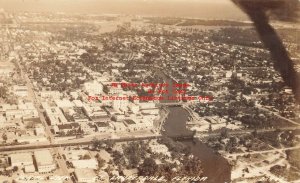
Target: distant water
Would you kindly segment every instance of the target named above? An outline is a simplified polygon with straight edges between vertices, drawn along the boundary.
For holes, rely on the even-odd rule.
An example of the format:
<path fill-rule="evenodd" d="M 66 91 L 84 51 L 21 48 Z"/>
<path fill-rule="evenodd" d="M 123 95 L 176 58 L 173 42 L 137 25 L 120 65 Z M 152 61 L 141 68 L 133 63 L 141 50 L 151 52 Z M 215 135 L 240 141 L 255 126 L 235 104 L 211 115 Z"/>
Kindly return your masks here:
<path fill-rule="evenodd" d="M 183 17 L 207 19 L 222 19 L 243 20 L 247 20 L 247 17 L 234 5 L 228 0 L 184 0 L 186 1 L 180 0 L 0 0 L 0 7 L 6 9 L 4 10 L 12 12 L 27 11 L 51 11 L 58 12 L 81 13 L 117 14 L 138 15 L 176 17 Z M 218 1 L 223 3 L 217 3 Z"/>

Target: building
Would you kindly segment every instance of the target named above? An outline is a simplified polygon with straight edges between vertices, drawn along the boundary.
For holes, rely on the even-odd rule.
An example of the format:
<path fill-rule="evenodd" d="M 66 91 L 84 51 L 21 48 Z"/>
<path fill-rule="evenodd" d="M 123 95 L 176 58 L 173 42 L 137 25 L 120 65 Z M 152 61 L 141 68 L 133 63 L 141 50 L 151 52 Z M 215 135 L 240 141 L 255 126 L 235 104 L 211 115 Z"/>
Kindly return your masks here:
<path fill-rule="evenodd" d="M 98 132 L 108 132 L 112 130 L 112 128 L 109 123 L 105 122 L 95 122 L 95 125 Z"/>
<path fill-rule="evenodd" d="M 93 96 L 101 94 L 103 91 L 103 85 L 100 83 L 94 80 L 95 81 L 89 82 L 84 83 L 84 89 L 89 95 Z"/>
<path fill-rule="evenodd" d="M 75 105 L 75 107 L 83 107 L 84 105 L 82 101 L 80 100 L 74 100 L 72 101 Z"/>
<path fill-rule="evenodd" d="M 40 136 L 45 135 L 45 131 L 43 127 L 37 127 L 36 126 L 35 131 L 36 136 Z"/>
<path fill-rule="evenodd" d="M 38 112 L 34 106 L 32 102 L 28 102 L 22 101 L 17 105 L 14 105 L 4 104 L 1 106 L 0 107 L 0 112 L 5 112 L 6 119 L 9 120 L 13 119 L 17 119 L 24 118 L 22 119 L 34 118 L 38 117 Z"/>
<path fill-rule="evenodd" d="M 72 108 L 76 105 L 74 103 L 67 99 L 59 100 L 61 99 L 57 99 L 56 98 L 55 103 L 57 106 L 57 107 L 62 108 Z"/>
<path fill-rule="evenodd" d="M 30 153 L 18 153 L 14 154 L 11 154 L 9 155 L 11 163 L 11 166 L 14 167 L 16 166 L 17 167 L 33 165 L 33 163 L 32 154 Z"/>
<path fill-rule="evenodd" d="M 98 163 L 96 159 L 83 159 L 79 160 L 73 160 L 72 163 L 73 167 L 77 169 L 86 169 L 84 168 L 91 169 L 97 169 L 98 167 Z"/>
<path fill-rule="evenodd" d="M 97 179 L 97 176 L 95 172 L 93 171 L 95 170 L 89 169 L 75 169 L 75 176 L 77 180 L 78 183 L 95 183 Z"/>
<path fill-rule="evenodd" d="M 103 110 L 100 106 L 94 105 L 93 103 L 89 105 L 85 105 L 83 106 L 83 110 L 87 115 L 87 116 L 91 117 L 104 116 L 108 116 L 107 112 Z"/>
<path fill-rule="evenodd" d="M 25 173 L 34 173 L 35 172 L 35 168 L 33 164 L 32 165 L 28 165 L 24 166 L 24 169 Z"/>
<path fill-rule="evenodd" d="M 6 122 L 7 122 L 5 117 L 1 115 L 0 116 L 0 126 L 4 124 Z"/>
<path fill-rule="evenodd" d="M 119 85 L 116 87 L 111 86 L 113 83 L 111 83 L 110 86 L 107 86 L 108 88 L 108 93 L 107 91 L 108 95 L 110 95 L 119 94 L 123 92 L 123 90 L 121 86 Z"/>
<path fill-rule="evenodd" d="M 54 130 L 56 134 L 60 133 L 64 133 L 67 134 L 73 131 L 77 131 L 80 127 L 81 126 L 77 123 L 69 123 L 67 124 L 60 125 L 54 126 L 57 128 L 54 128 Z"/>
<path fill-rule="evenodd" d="M 130 119 L 126 119 L 125 121 L 124 119 L 124 123 L 127 128 L 128 129 L 132 131 L 141 130 L 143 126 L 139 123 Z"/>
<path fill-rule="evenodd" d="M 154 128 L 153 127 L 153 122 L 152 122 L 148 120 L 142 119 L 144 120 L 135 120 L 127 119 L 123 121 L 125 122 L 124 123 L 127 128 L 128 129 L 132 131 L 145 130 Z"/>
<path fill-rule="evenodd" d="M 77 124 L 81 125 L 80 126 L 79 130 L 78 128 L 79 133 L 82 133 L 88 135 L 86 134 L 91 134 L 95 132 L 96 130 L 96 125 L 93 123 L 89 122 L 85 123 L 87 122 L 82 122 Z"/>
<path fill-rule="evenodd" d="M 16 136 L 16 141 L 20 143 L 26 143 L 24 142 L 31 143 L 37 143 L 46 142 L 49 140 L 44 136 L 38 136 L 26 135 L 22 135 L 20 136 Z"/>
<path fill-rule="evenodd" d="M 5 103 L 6 104 L 1 104 L 0 107 L 0 112 L 6 112 L 8 110 L 14 110 L 18 109 L 18 106 L 17 105 L 13 105 Z"/>
<path fill-rule="evenodd" d="M 38 112 L 35 107 L 33 103 L 32 102 L 24 101 L 20 101 L 18 105 L 18 109 L 23 111 L 23 119 L 28 118 L 26 119 L 31 118 L 37 118 L 38 116 Z"/>
<path fill-rule="evenodd" d="M 115 122 L 110 123 L 112 124 L 115 131 L 118 132 L 125 132 L 127 129 L 125 125 L 123 124 L 125 123 Z"/>
<path fill-rule="evenodd" d="M 71 160 L 78 160 L 80 159 L 85 155 L 90 153 L 86 150 L 73 150 L 71 151 L 65 151 L 64 154 L 66 157 L 66 159 Z"/>
<path fill-rule="evenodd" d="M 14 72 L 13 69 L 14 69 L 12 64 L 8 63 L 10 64 L 4 64 L 4 62 L 2 62 L 0 66 L 0 77 L 8 77 Z"/>
<path fill-rule="evenodd" d="M 6 113 L 6 119 L 9 120 L 18 118 L 19 119 L 23 117 L 23 110 L 15 109 L 11 109 L 13 110 L 7 110 Z"/>
<path fill-rule="evenodd" d="M 140 108 L 141 110 L 148 109 L 154 109 L 157 107 L 155 106 L 156 104 L 152 102 L 145 103 L 147 102 L 143 103 L 139 103 Z"/>
<path fill-rule="evenodd" d="M 113 99 L 112 104 L 113 109 L 117 110 L 126 111 L 128 110 L 129 100 L 114 100 Z"/>
<path fill-rule="evenodd" d="M 160 110 L 158 108 L 154 108 L 152 109 L 145 109 L 141 110 L 142 115 L 143 114 L 158 115 L 159 115 Z"/>
<path fill-rule="evenodd" d="M 56 168 L 56 163 L 55 163 L 50 151 L 48 150 L 37 150 L 39 151 L 35 151 L 34 154 L 36 162 L 36 166 L 39 173 L 48 173 L 55 170 Z"/>
<path fill-rule="evenodd" d="M 28 91 L 27 86 L 19 85 L 15 85 L 13 88 L 13 93 L 18 96 L 21 97 L 26 97 L 28 95 Z"/>
<path fill-rule="evenodd" d="M 68 122 L 61 110 L 57 107 L 47 107 L 45 106 L 44 108 L 46 113 L 47 119 L 49 123 L 49 124 L 53 125 L 64 124 Z"/>
<path fill-rule="evenodd" d="M 41 91 L 40 94 L 41 98 L 47 99 L 50 98 L 55 99 L 59 99 L 62 95 L 63 94 L 57 91 Z"/>
<path fill-rule="evenodd" d="M 138 113 L 140 109 L 139 105 L 138 105 L 134 103 L 130 103 L 128 106 L 128 107 L 132 113 L 133 112 L 135 114 L 137 114 Z"/>
<path fill-rule="evenodd" d="M 71 98 L 77 100 L 79 96 L 80 95 L 76 92 L 70 92 L 70 96 L 73 97 Z"/>
<path fill-rule="evenodd" d="M 116 113 L 118 114 L 114 114 L 112 118 L 113 120 L 119 122 L 124 120 L 125 119 L 125 115 L 124 114 Z"/>

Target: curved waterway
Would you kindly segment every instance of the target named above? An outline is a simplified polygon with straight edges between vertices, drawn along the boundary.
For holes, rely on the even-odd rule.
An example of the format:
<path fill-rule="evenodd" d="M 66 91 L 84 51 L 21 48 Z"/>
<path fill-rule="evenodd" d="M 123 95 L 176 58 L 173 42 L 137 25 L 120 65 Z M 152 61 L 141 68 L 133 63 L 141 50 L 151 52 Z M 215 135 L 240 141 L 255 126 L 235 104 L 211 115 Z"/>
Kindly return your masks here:
<path fill-rule="evenodd" d="M 198 157 L 201 159 L 204 172 L 204 176 L 208 177 L 208 180 L 205 182 L 214 183 L 219 183 L 230 182 L 230 178 L 231 170 L 230 166 L 226 159 L 221 156 L 217 154 L 210 148 L 195 138 L 194 140 L 180 142 L 188 146 L 189 146 L 193 155 Z M 171 135 L 188 134 L 193 133 L 186 128 L 186 121 L 188 120 L 189 114 L 186 110 L 181 107 L 169 107 L 170 112 L 168 118 L 163 126 L 165 130 L 164 134 L 168 136 Z"/>
<path fill-rule="evenodd" d="M 201 159 L 204 172 L 204 176 L 208 178 L 206 182 L 209 183 L 221 183 L 230 182 L 231 168 L 229 164 L 226 159 L 221 156 L 217 154 L 210 148 L 197 139 L 186 141 L 180 141 L 184 144 L 190 148 L 193 155 L 198 157 Z M 186 128 L 186 123 L 188 120 L 189 114 L 184 108 L 180 107 L 168 107 L 170 113 L 163 126 L 164 130 L 163 134 L 168 136 L 171 135 L 180 135 L 191 134 L 192 132 Z M 164 94 L 164 99 L 171 95 L 172 91 L 170 91 L 175 89 L 171 86 L 173 81 L 164 74 L 158 70 L 158 75 L 164 78 L 165 82 L 170 83 L 168 88 L 169 94 Z M 161 101 L 164 102 L 169 102 L 167 101 Z"/>

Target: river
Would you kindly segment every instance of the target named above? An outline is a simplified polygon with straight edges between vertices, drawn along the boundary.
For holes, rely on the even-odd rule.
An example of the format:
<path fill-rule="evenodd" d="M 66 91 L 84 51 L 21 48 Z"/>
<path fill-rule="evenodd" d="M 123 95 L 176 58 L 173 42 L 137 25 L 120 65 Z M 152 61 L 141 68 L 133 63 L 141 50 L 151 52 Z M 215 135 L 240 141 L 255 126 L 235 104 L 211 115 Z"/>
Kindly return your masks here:
<path fill-rule="evenodd" d="M 230 182 L 231 168 L 229 164 L 226 159 L 221 156 L 217 154 L 210 148 L 197 139 L 187 141 L 182 141 L 180 142 L 188 146 L 189 146 L 193 155 L 199 157 L 202 162 L 202 164 L 204 171 L 204 175 L 202 176 L 208 177 L 207 183 L 219 183 Z M 168 117 L 163 126 L 164 130 L 163 134 L 168 136 L 170 135 L 191 134 L 192 132 L 186 128 L 186 123 L 190 114 L 182 107 L 168 107 L 170 112 Z M 165 75 L 161 72 L 157 73 L 164 78 L 165 82 L 169 83 L 168 89 L 169 93 L 164 95 L 165 98 L 171 95 L 173 89 L 171 85 L 172 85 L 172 80 Z M 167 101 L 161 101 L 164 102 L 169 102 Z"/>

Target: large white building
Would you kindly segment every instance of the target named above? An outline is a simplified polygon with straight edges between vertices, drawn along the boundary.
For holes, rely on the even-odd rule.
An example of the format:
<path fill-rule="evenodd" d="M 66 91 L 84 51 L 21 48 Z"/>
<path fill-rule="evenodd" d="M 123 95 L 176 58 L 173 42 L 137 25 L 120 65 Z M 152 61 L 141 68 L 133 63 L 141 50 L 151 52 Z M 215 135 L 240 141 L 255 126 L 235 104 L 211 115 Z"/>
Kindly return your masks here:
<path fill-rule="evenodd" d="M 0 112 L 5 112 L 5 115 L 7 120 L 23 118 L 25 119 L 28 118 L 34 118 L 38 117 L 38 112 L 34 106 L 32 102 L 22 101 L 20 101 L 18 105 L 16 105 L 2 104 L 0 107 Z"/>
<path fill-rule="evenodd" d="M 57 99 L 56 98 L 55 103 L 57 106 L 57 107 L 62 108 L 72 108 L 76 105 L 74 103 L 67 99 L 59 100 L 61 99 Z"/>
<path fill-rule="evenodd" d="M 128 106 L 128 107 L 130 110 L 131 111 L 135 114 L 137 114 L 138 113 L 140 109 L 139 105 L 138 105 L 134 103 L 130 103 Z"/>
<path fill-rule="evenodd" d="M 61 108 L 55 107 L 48 107 L 44 106 L 45 112 L 46 110 L 46 115 L 51 125 L 55 125 L 64 124 L 68 122 L 64 115 L 60 109 Z"/>
<path fill-rule="evenodd" d="M 139 105 L 141 110 L 148 109 L 154 109 L 157 107 L 154 105 L 157 105 L 153 102 L 145 102 L 143 103 L 139 103 Z"/>
<path fill-rule="evenodd" d="M 102 109 L 99 105 L 95 105 L 95 103 L 90 103 L 92 104 L 84 104 L 83 107 L 84 112 L 90 117 L 105 116 L 109 115 L 107 113 L 107 112 Z"/>
<path fill-rule="evenodd" d="M 128 129 L 132 131 L 143 130 L 152 129 L 153 127 L 153 122 L 149 120 L 144 119 L 142 120 L 137 120 L 128 119 L 124 120 L 124 123 L 127 128 Z"/>
<path fill-rule="evenodd" d="M 14 167 L 14 166 L 19 167 L 24 166 L 33 165 L 33 161 L 31 153 L 18 153 L 14 154 L 10 154 L 9 156 L 11 160 L 11 166 Z"/>
<path fill-rule="evenodd" d="M 44 136 L 40 136 L 24 135 L 20 135 L 22 136 L 17 136 L 15 140 L 20 143 L 25 143 L 23 142 L 32 143 L 37 143 L 46 142 L 49 140 Z"/>
<path fill-rule="evenodd" d="M 95 81 L 89 82 L 84 83 L 84 90 L 90 95 L 98 95 L 102 93 L 103 91 L 103 85 L 100 83 L 94 80 Z"/>
<path fill-rule="evenodd" d="M 100 132 L 108 132 L 112 130 L 114 128 L 109 124 L 111 123 L 103 122 L 97 122 L 95 123 L 97 131 Z"/>
<path fill-rule="evenodd" d="M 8 77 L 14 72 L 13 69 L 14 69 L 13 65 L 9 62 L 2 62 L 0 66 L 0 77 Z"/>
<path fill-rule="evenodd" d="M 128 110 L 129 100 L 114 100 L 113 99 L 112 104 L 113 109 L 117 110 L 126 111 Z M 122 97 L 121 95 L 120 97 Z"/>
<path fill-rule="evenodd" d="M 40 92 L 41 98 L 48 99 L 46 98 L 59 99 L 62 95 L 63 94 L 57 91 L 42 91 Z"/>
<path fill-rule="evenodd" d="M 97 176 L 95 172 L 93 171 L 95 170 L 89 169 L 75 169 L 75 175 L 78 183 L 95 183 L 97 179 Z"/>
<path fill-rule="evenodd" d="M 7 110 L 5 114 L 7 119 L 7 120 L 11 120 L 17 118 L 22 118 L 23 116 L 23 110 L 15 109 L 11 109 L 13 110 Z"/>
<path fill-rule="evenodd" d="M 22 97 L 26 97 L 28 95 L 28 91 L 27 86 L 16 85 L 13 87 L 13 91 L 15 95 Z"/>
<path fill-rule="evenodd" d="M 40 151 L 35 151 L 34 154 L 38 171 L 40 173 L 48 173 L 55 170 L 56 168 L 56 164 L 52 156 L 50 151 L 48 150 L 38 150 Z"/>
<path fill-rule="evenodd" d="M 90 169 L 97 169 L 98 167 L 98 161 L 95 159 L 84 159 L 80 160 L 73 160 L 72 163 L 74 167 L 74 168 L 81 169 L 87 168 Z"/>

